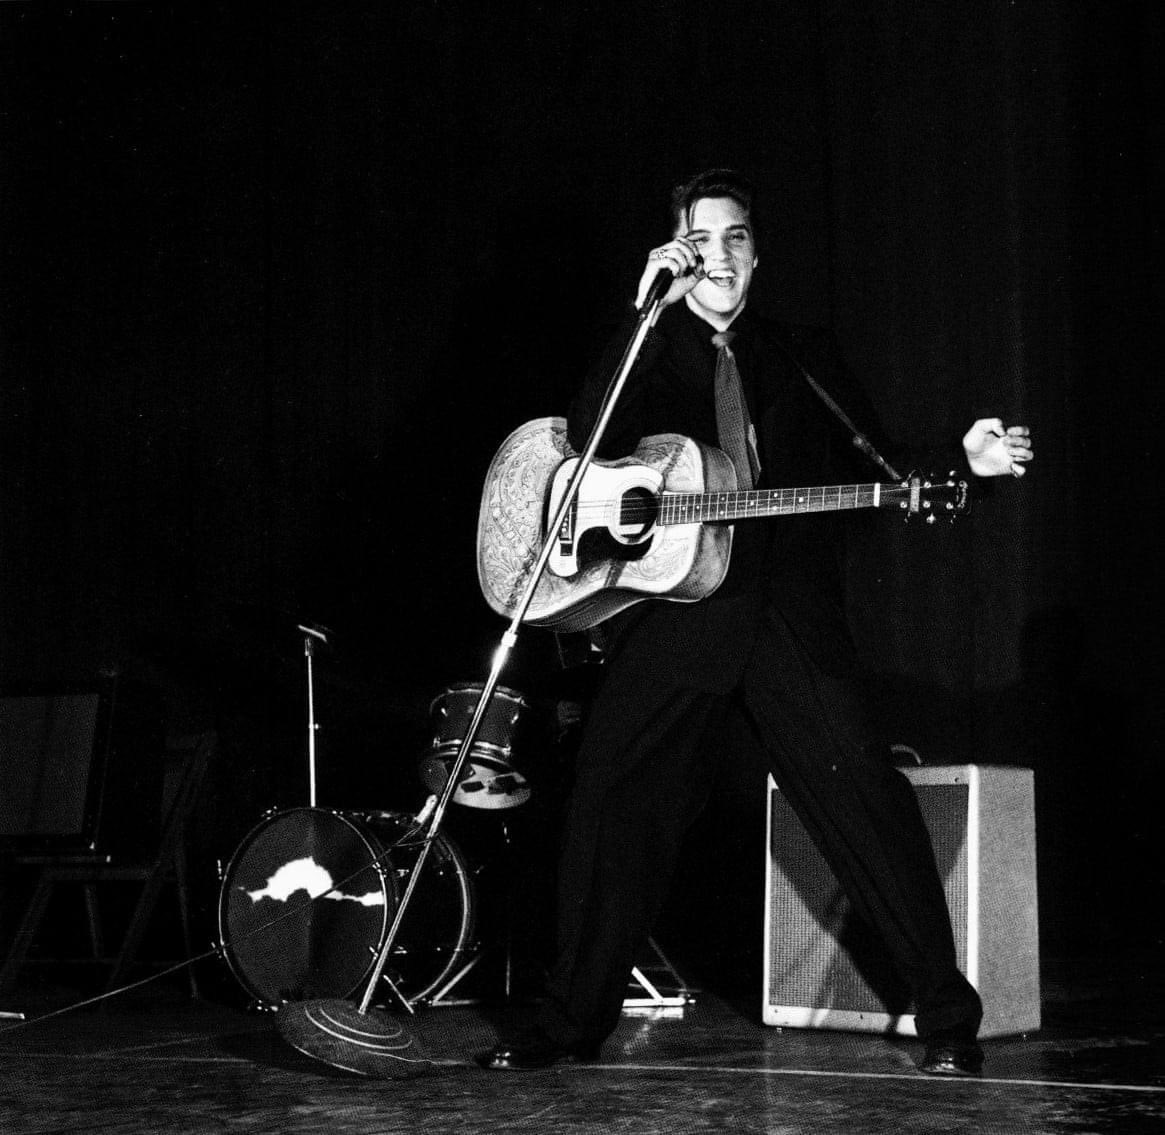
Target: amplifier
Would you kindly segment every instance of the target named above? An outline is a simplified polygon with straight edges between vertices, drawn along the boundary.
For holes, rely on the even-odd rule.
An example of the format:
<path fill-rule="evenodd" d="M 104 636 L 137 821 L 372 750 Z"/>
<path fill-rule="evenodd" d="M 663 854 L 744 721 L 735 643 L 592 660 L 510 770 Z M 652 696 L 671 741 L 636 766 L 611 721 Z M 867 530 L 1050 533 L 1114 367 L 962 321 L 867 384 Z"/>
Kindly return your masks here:
<path fill-rule="evenodd" d="M 985 1007 L 981 1036 L 1000 1036 L 1036 1030 L 1040 1025 L 1037 899 L 1032 770 L 997 766 L 961 765 L 902 769 L 913 786 L 931 838 L 951 915 L 960 969 L 979 992 Z M 770 776 L 767 836 L 763 1017 L 765 1024 L 916 1035 L 913 1006 L 878 937 L 856 918 L 832 873 Z"/>

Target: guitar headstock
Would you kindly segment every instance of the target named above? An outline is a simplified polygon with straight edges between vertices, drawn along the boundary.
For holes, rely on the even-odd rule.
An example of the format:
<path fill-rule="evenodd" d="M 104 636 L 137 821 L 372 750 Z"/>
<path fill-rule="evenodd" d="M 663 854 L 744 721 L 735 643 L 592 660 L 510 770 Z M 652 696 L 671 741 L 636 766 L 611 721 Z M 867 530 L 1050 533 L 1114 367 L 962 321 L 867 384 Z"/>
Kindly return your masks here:
<path fill-rule="evenodd" d="M 939 518 L 952 521 L 969 511 L 970 505 L 968 482 L 952 470 L 945 478 L 914 472 L 901 483 L 895 495 L 907 521 L 920 517 L 924 518 L 926 524 L 935 524 Z"/>

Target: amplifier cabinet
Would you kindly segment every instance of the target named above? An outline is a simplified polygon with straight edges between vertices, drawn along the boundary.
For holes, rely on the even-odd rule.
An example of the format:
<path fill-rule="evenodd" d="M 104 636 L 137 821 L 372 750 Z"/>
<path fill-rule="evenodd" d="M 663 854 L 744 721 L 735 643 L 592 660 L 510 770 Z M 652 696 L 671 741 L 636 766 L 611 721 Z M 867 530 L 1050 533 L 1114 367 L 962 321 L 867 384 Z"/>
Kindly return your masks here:
<path fill-rule="evenodd" d="M 932 843 L 951 915 L 960 969 L 979 992 L 984 1004 L 983 1037 L 1034 1031 L 1040 1027 L 1038 936 L 1033 784 L 1031 769 L 961 764 L 902 769 L 915 790 Z M 913 1004 L 878 938 L 856 918 L 833 875 L 771 777 L 768 786 L 763 1015 L 765 1024 L 916 1035 Z"/>

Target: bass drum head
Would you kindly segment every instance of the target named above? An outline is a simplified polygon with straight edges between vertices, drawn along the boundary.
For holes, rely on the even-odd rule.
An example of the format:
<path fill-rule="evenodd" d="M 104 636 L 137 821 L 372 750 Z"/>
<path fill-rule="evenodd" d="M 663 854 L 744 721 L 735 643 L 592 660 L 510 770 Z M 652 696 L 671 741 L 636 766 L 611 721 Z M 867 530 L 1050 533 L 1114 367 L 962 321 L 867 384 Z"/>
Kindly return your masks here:
<path fill-rule="evenodd" d="M 247 835 L 225 871 L 219 902 L 219 933 L 227 963 L 244 989 L 260 1002 L 272 1006 L 291 1001 L 349 996 L 369 978 L 420 849 L 408 844 L 413 818 L 391 813 L 353 814 L 303 807 L 268 816 Z M 410 904 L 385 972 L 411 1003 L 439 990 L 462 961 L 472 933 L 473 899 L 469 872 L 459 851 L 444 835 L 438 835 Z"/>

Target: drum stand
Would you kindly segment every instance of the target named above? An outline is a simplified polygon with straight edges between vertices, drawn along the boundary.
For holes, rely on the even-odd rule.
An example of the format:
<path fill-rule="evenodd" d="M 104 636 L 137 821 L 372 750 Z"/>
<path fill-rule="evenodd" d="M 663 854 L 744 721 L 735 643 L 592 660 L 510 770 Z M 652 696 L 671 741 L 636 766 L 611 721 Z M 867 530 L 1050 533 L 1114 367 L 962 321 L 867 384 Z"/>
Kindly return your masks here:
<path fill-rule="evenodd" d="M 654 938 L 649 938 L 648 946 L 655 955 L 657 964 L 653 966 L 634 966 L 632 970 L 632 982 L 642 990 L 643 996 L 626 995 L 623 1004 L 623 1014 L 630 1016 L 682 1016 L 686 1008 L 695 1002 L 696 994 L 684 981 L 674 966 L 667 958 Z M 658 976 L 654 982 L 648 977 L 648 973 L 666 975 L 670 992 L 662 991 L 663 982 Z"/>
<path fill-rule="evenodd" d="M 488 960 L 496 956 L 501 950 L 502 982 L 502 1001 L 506 1004 L 512 1003 L 515 960 L 512 907 L 513 887 L 513 859 L 514 845 L 511 838 L 509 826 L 503 817 L 502 830 L 505 863 L 503 867 L 507 884 L 500 898 L 505 910 L 504 928 L 501 942 L 488 942 L 478 947 L 471 958 L 437 990 L 428 997 L 428 1004 L 432 1007 L 461 1007 L 481 1003 L 482 998 L 450 998 L 450 994 L 459 986 L 461 982 Z"/>
<path fill-rule="evenodd" d="M 650 329 L 658 317 L 673 276 L 665 270 L 657 275 L 638 314 L 637 324 L 605 394 L 599 415 L 547 528 L 540 551 L 529 572 L 526 585 L 493 656 L 490 671 L 443 790 L 435 803 L 431 796 L 417 822 L 427 826 L 421 848 L 358 1007 L 341 1000 L 291 1002 L 281 1009 L 277 1021 L 283 1038 L 306 1055 L 342 1069 L 378 1076 L 417 1075 L 441 1064 L 424 1053 L 415 1038 L 390 1019 L 370 1017 L 369 1010 L 445 814 L 459 783 L 486 713 L 555 546 L 557 534 L 563 530 L 619 398 Z M 411 1004 L 392 986 L 405 1009 L 412 1014 Z"/>

